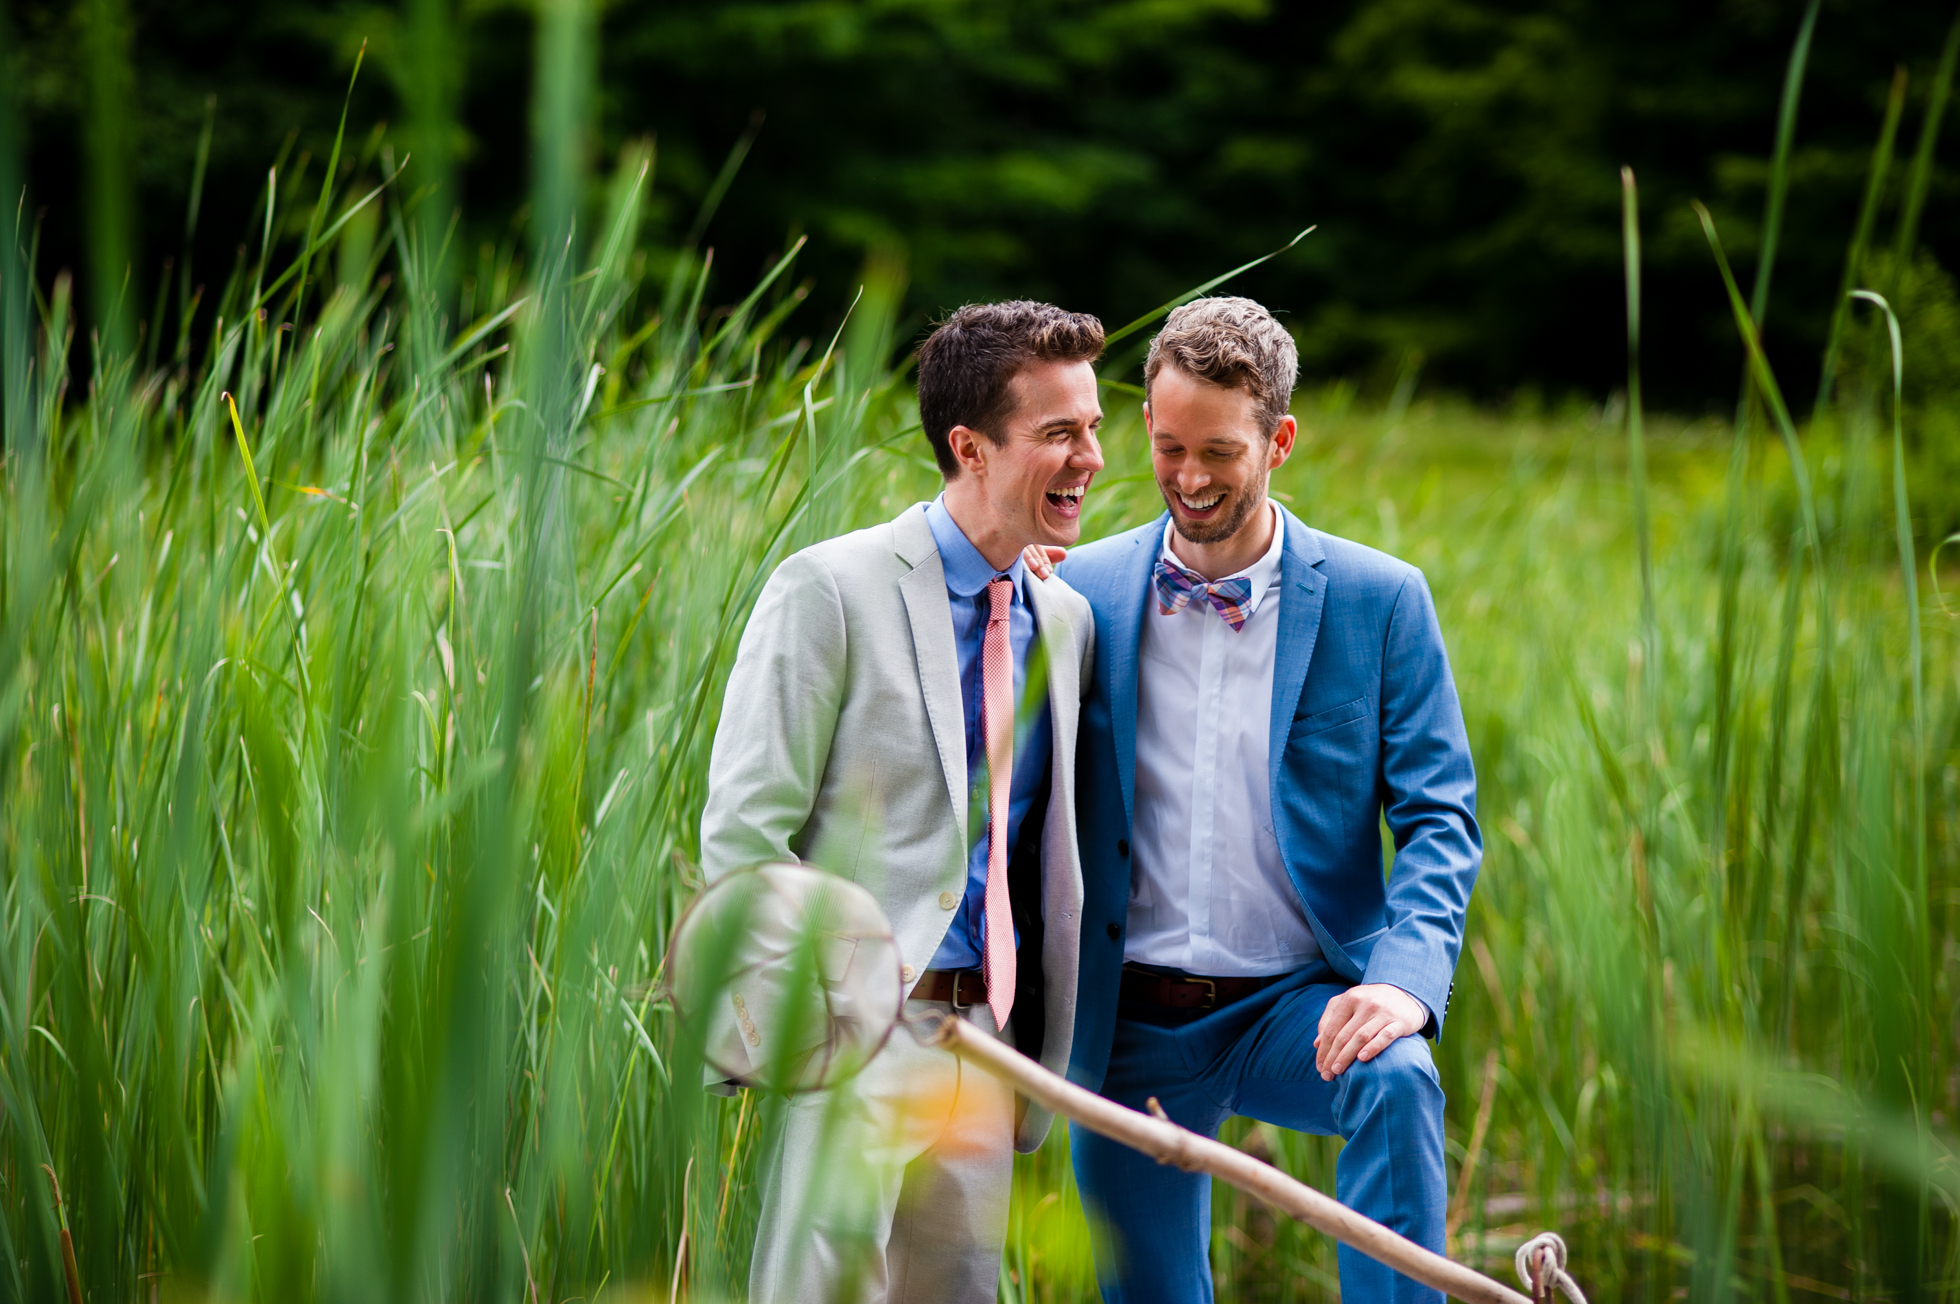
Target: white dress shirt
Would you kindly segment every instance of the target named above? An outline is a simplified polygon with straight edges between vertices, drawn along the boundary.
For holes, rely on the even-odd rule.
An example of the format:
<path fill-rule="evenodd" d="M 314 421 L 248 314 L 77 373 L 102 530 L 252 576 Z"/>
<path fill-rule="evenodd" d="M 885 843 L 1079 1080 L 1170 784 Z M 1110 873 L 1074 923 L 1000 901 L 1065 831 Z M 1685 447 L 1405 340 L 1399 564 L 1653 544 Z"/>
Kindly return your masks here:
<path fill-rule="evenodd" d="M 1270 807 L 1269 736 L 1285 521 L 1269 501 L 1275 523 L 1271 546 L 1260 560 L 1239 574 L 1250 580 L 1249 616 L 1236 632 L 1204 598 L 1196 597 L 1177 613 L 1164 615 L 1153 585 L 1140 640 L 1132 876 L 1125 959 L 1211 976 L 1270 976 L 1294 971 L 1321 953 L 1279 852 Z M 1167 522 L 1160 557 L 1172 559 L 1171 525 Z"/>

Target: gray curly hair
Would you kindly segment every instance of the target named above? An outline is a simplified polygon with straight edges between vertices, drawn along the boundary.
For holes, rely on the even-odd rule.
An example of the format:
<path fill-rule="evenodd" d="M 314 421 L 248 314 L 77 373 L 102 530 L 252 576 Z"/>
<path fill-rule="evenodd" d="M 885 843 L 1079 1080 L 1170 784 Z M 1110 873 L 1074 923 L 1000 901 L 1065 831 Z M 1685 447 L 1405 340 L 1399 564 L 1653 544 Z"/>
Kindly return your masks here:
<path fill-rule="evenodd" d="M 1246 389 L 1259 405 L 1264 432 L 1269 439 L 1287 413 L 1298 372 L 1298 354 L 1293 338 L 1260 303 L 1242 297 L 1199 298 L 1174 310 L 1150 346 L 1145 366 L 1146 397 L 1161 369 L 1168 364 L 1193 377 L 1222 387 Z"/>

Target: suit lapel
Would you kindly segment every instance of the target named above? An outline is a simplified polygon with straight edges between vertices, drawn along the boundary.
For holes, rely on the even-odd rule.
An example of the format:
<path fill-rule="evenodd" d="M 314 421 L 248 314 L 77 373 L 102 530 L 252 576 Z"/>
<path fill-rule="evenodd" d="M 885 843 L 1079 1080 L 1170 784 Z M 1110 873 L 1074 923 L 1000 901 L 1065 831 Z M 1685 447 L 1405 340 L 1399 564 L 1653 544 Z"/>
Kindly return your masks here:
<path fill-rule="evenodd" d="M 1071 769 L 1076 743 L 1080 695 L 1080 668 L 1079 635 L 1064 613 L 1051 599 L 1043 582 L 1035 580 L 1024 586 L 1040 638 L 1046 673 L 1054 757 Z"/>
<path fill-rule="evenodd" d="M 1276 790 L 1291 726 L 1316 643 L 1327 594 L 1326 576 L 1316 568 L 1325 556 L 1317 536 L 1292 513 L 1281 508 L 1286 526 L 1281 569 L 1282 588 L 1275 658 L 1269 742 L 1269 779 L 1275 788 L 1274 810 L 1279 809 Z"/>
<path fill-rule="evenodd" d="M 965 725 L 949 602 L 942 563 L 923 511 L 914 505 L 892 523 L 895 551 L 914 568 L 900 579 L 899 586 L 911 628 L 922 693 L 963 847 L 968 843 L 968 818 Z"/>
<path fill-rule="evenodd" d="M 1108 680 L 1113 734 L 1127 827 L 1134 827 L 1134 799 L 1140 641 L 1144 617 L 1151 598 L 1151 570 L 1157 556 L 1168 517 L 1168 511 L 1152 526 L 1132 534 L 1132 547 L 1113 586 L 1109 638 L 1098 656 Z"/>

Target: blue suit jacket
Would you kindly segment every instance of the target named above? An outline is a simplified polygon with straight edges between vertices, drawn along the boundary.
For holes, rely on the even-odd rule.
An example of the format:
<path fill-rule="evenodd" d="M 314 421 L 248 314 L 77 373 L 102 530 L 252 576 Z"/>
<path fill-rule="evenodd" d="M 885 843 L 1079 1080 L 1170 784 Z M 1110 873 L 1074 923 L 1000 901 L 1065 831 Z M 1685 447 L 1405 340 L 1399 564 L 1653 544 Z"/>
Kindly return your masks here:
<path fill-rule="evenodd" d="M 1285 867 L 1329 965 L 1351 982 L 1389 982 L 1420 998 L 1432 1012 L 1430 1035 L 1440 1032 L 1482 846 L 1474 814 L 1475 778 L 1462 716 L 1429 590 L 1418 569 L 1373 549 L 1313 530 L 1286 511 L 1270 741 L 1271 812 Z M 1114 1033 L 1130 888 L 1140 636 L 1167 516 L 1151 524 L 1072 550 L 1059 573 L 1092 605 L 1098 650 L 1092 682 L 1084 687 L 1077 759 L 1078 828 L 1085 884 L 1079 987 L 1071 1078 L 1095 1090 L 1103 1081 Z M 1385 876 L 1380 826 L 1384 816 L 1396 848 L 1391 873 Z"/>

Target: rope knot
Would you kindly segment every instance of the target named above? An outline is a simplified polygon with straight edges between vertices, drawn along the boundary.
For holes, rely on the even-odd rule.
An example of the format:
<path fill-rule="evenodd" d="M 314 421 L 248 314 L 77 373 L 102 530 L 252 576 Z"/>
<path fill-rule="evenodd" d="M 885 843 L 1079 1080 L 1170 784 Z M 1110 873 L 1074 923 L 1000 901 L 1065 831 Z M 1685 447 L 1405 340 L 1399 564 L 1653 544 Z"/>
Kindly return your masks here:
<path fill-rule="evenodd" d="M 1568 1256 L 1566 1244 L 1557 1233 L 1546 1231 L 1534 1236 L 1518 1247 L 1514 1257 L 1514 1266 L 1518 1276 L 1538 1304 L 1549 1304 L 1554 1286 L 1576 1304 L 1588 1304 L 1576 1282 L 1565 1272 Z"/>

